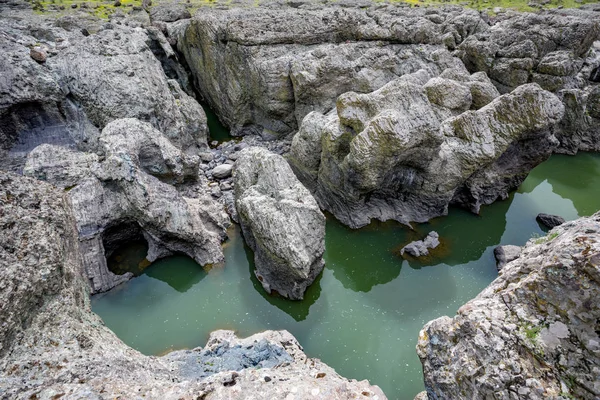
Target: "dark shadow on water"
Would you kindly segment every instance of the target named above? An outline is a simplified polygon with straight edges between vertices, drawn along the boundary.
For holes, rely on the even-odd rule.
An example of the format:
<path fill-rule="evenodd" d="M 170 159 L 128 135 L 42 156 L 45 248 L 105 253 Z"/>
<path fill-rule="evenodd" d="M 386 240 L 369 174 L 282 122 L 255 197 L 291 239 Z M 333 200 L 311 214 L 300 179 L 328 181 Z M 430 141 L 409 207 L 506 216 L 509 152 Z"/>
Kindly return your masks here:
<path fill-rule="evenodd" d="M 148 250 L 148 244 L 143 240 L 133 240 L 135 241 L 128 242 L 113 252 L 107 259 L 107 265 L 110 271 L 116 274 L 121 275 L 130 272 L 134 274 L 134 276 L 138 276 L 151 264 L 146 258 Z"/>
<path fill-rule="evenodd" d="M 210 141 L 226 142 L 235 139 L 230 135 L 230 131 L 222 124 L 217 115 L 206 103 L 202 102 L 201 101 L 201 105 L 207 117 L 207 123 L 209 130 Z"/>
<path fill-rule="evenodd" d="M 308 317 L 310 311 L 310 307 L 318 300 L 321 294 L 321 287 L 320 282 L 322 277 L 322 273 L 318 275 L 314 282 L 308 287 L 304 295 L 304 299 L 300 301 L 290 300 L 275 293 L 268 294 L 264 289 L 254 273 L 255 267 L 253 251 L 244 242 L 244 246 L 249 268 L 249 273 L 254 289 L 266 300 L 271 304 L 289 315 L 298 322 L 303 321 Z"/>
<path fill-rule="evenodd" d="M 480 259 L 488 247 L 499 243 L 506 229 L 506 214 L 511 205 L 515 194 L 511 193 L 508 199 L 496 202 L 490 205 L 481 207 L 480 215 L 476 215 L 466 210 L 454 207 L 450 208 L 448 216 L 436 218 L 424 224 L 420 224 L 415 227 L 415 232 L 419 234 L 415 239 L 408 240 L 399 247 L 400 248 L 414 240 L 421 240 L 431 231 L 438 232 L 442 246 L 439 250 L 435 248 L 431 256 L 421 259 L 407 258 L 409 267 L 416 269 L 427 266 L 433 266 L 442 263 L 452 266 L 463 264 Z"/>
<path fill-rule="evenodd" d="M 143 273 L 150 277 L 164 282 L 180 293 L 184 293 L 198 283 L 207 276 L 207 272 L 190 257 L 183 255 L 174 255 L 159 260 L 153 263 Z"/>
<path fill-rule="evenodd" d="M 325 257 L 326 267 L 332 271 L 334 276 L 345 288 L 358 292 L 369 292 L 374 286 L 388 283 L 400 275 L 402 261 L 393 256 L 393 249 L 407 237 L 409 230 L 408 228 L 394 221 L 382 222 L 376 221 L 358 230 L 348 228 L 330 214 L 326 214 L 327 218 L 326 237 L 326 252 Z"/>

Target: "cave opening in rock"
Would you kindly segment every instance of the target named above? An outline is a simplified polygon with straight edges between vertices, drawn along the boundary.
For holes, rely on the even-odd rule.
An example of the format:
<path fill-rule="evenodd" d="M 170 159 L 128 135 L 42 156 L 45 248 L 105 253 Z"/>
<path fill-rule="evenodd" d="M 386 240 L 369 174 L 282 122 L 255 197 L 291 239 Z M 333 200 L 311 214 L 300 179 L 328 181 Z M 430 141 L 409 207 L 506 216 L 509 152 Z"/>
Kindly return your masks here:
<path fill-rule="evenodd" d="M 103 234 L 103 243 L 108 269 L 115 274 L 120 275 L 130 272 L 135 276 L 139 276 L 150 263 L 147 259 L 147 255 L 149 246 L 138 223 L 134 221 L 124 221 L 107 228 Z"/>

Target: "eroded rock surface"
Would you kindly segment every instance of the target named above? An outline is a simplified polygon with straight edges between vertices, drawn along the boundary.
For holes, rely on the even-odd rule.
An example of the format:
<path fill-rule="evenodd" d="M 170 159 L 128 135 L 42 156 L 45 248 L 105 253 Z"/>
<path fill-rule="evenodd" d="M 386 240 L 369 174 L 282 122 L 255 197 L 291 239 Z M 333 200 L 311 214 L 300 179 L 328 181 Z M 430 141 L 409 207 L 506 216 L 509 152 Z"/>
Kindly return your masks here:
<path fill-rule="evenodd" d="M 137 398 L 184 399 L 279 398 L 293 392 L 300 398 L 319 396 L 334 399 L 351 399 L 366 395 L 386 399 L 380 389 L 364 381 L 347 380 L 319 360 L 307 358 L 295 338 L 286 331 L 268 331 L 240 340 L 231 331 L 219 331 L 212 334 L 206 347 L 174 352 L 162 357 L 145 356 L 123 344 L 90 309 L 87 284 L 78 248 L 79 237 L 67 194 L 46 183 L 0 171 L 0 253 L 0 331 L 2 337 L 0 352 L 0 397 L 21 399 L 38 398 Z"/>
<path fill-rule="evenodd" d="M 439 239 L 439 235 L 436 231 L 432 231 L 422 240 L 412 242 L 405 246 L 401 250 L 401 254 L 403 255 L 406 253 L 411 256 L 416 257 L 425 256 L 429 254 L 429 250 L 436 248 L 440 244 Z"/>
<path fill-rule="evenodd" d="M 274 290 L 280 294 L 291 299 L 302 299 L 306 289 L 314 280 L 324 267 L 323 254 L 325 250 L 325 218 L 311 194 L 295 176 L 285 159 L 262 148 L 251 147 L 242 151 L 236 162 L 234 176 L 236 206 L 245 241 L 254 250 L 255 256 L 256 275 L 267 292 Z"/>
<path fill-rule="evenodd" d="M 220 243 L 225 237 L 229 219 L 220 205 L 204 192 L 200 192 L 194 197 L 183 196 L 170 183 L 181 182 L 187 177 L 195 179 L 199 157 L 187 155 L 175 146 L 160 132 L 147 123 L 134 119 L 120 119 L 109 123 L 103 130 L 98 140 L 102 157 L 92 153 L 79 152 L 52 145 L 41 145 L 30 153 L 24 171 L 26 175 L 46 180 L 67 190 L 72 203 L 78 231 L 83 248 L 84 264 L 88 274 L 93 292 L 102 292 L 110 289 L 125 280 L 107 270 L 104 244 L 111 239 L 108 233 L 111 229 L 118 233 L 120 227 L 137 226 L 137 232 L 121 237 L 123 242 L 143 236 L 149 245 L 148 260 L 153 261 L 161 257 L 177 252 L 187 254 L 203 266 L 224 261 Z"/>
<path fill-rule="evenodd" d="M 369 94 L 345 93 L 338 98 L 336 110 L 326 115 L 314 112 L 306 116 L 292 143 L 289 160 L 296 173 L 314 193 L 321 207 L 331 212 L 341 221 L 351 227 L 359 227 L 368 224 L 372 218 L 383 220 L 394 219 L 404 223 L 413 221 L 424 222 L 436 216 L 445 215 L 449 204 L 458 204 L 475 212 L 484 204 L 489 204 L 499 198 L 504 198 L 524 180 L 530 170 L 549 156 L 558 144 L 550 129 L 563 117 L 564 107 L 557 97 L 534 84 L 523 85 L 509 94 L 494 98 L 498 94 L 484 74 L 470 74 L 451 68 L 433 80 L 424 70 L 400 78 Z"/>
<path fill-rule="evenodd" d="M 423 364 L 426 388 L 430 399 L 443 398 L 523 398 L 533 399 L 562 398 L 596 399 L 600 393 L 600 359 L 598 353 L 600 339 L 598 327 L 600 308 L 596 300 L 600 294 L 600 212 L 595 215 L 566 223 L 552 230 L 546 237 L 531 239 L 523 249 L 519 258 L 505 266 L 497 279 L 475 298 L 462 307 L 454 318 L 444 317 L 429 322 L 420 333 L 417 351 Z"/>
<path fill-rule="evenodd" d="M 300 8 L 270 6 L 229 9 L 205 9 L 194 17 L 185 30 L 181 30 L 177 41 L 179 50 L 183 53 L 194 75 L 198 89 L 234 135 L 250 132 L 265 134 L 287 134 L 297 129 L 305 115 L 312 111 L 326 112 L 334 107 L 337 96 L 347 91 L 370 92 L 398 77 L 424 68 L 435 76 L 447 68 L 463 66 L 460 60 L 452 56 L 448 50 L 464 40 L 468 35 L 488 28 L 475 11 L 457 8 L 431 9 L 427 10 L 392 6 L 367 8 L 319 6 Z"/>

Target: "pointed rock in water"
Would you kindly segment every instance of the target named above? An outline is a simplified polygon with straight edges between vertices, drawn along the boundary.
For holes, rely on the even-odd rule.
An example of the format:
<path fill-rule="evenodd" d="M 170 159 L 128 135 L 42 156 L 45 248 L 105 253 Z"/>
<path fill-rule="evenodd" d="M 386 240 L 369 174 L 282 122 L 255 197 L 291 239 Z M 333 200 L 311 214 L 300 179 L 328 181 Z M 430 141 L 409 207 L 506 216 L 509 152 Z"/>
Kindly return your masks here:
<path fill-rule="evenodd" d="M 494 254 L 496 261 L 497 270 L 501 271 L 507 263 L 513 261 L 519 257 L 522 249 L 520 246 L 510 245 L 504 245 L 502 246 L 497 246 L 494 250 Z"/>
<path fill-rule="evenodd" d="M 323 255 L 325 248 L 325 218 L 311 194 L 297 179 L 284 158 L 263 148 L 252 147 L 242 150 L 234 168 L 234 182 L 236 207 L 244 238 L 255 254 L 256 275 L 267 292 L 274 290 L 285 297 L 296 300 L 302 299 L 306 289 L 314 280 L 324 267 Z"/>
<path fill-rule="evenodd" d="M 564 223 L 565 223 L 565 219 L 562 217 L 555 215 L 541 213 L 536 216 L 536 221 L 549 229 L 551 229 Z"/>
<path fill-rule="evenodd" d="M 555 398 L 597 399 L 600 392 L 600 382 L 597 372 L 600 368 L 600 331 L 597 326 L 600 316 L 600 211 L 592 216 L 565 223 L 555 228 L 545 240 L 532 239 L 523 247 L 520 257 L 506 266 L 498 277 L 475 298 L 461 307 L 453 318 L 441 317 L 426 324 L 419 334 L 417 352 L 422 362 L 426 388 L 430 399 L 463 399 L 514 398 L 536 400 Z"/>

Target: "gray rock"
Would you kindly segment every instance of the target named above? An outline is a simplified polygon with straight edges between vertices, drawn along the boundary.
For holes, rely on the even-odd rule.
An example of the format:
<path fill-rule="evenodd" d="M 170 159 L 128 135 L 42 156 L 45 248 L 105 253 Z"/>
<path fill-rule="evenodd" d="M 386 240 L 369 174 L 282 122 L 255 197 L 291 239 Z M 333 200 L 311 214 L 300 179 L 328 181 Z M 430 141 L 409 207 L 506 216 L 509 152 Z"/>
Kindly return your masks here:
<path fill-rule="evenodd" d="M 451 36 L 453 44 L 460 43 L 468 34 L 488 29 L 477 12 L 455 8 L 422 10 L 414 8 L 394 8 L 382 10 L 318 6 L 310 9 L 258 7 L 236 8 L 226 10 L 206 9 L 196 15 L 177 41 L 179 49 L 193 73 L 199 91 L 233 134 L 258 133 L 269 136 L 287 134 L 297 129 L 304 116 L 313 111 L 326 112 L 334 107 L 336 97 L 347 91 L 370 92 L 403 75 L 425 69 L 435 76 L 447 68 L 465 68 L 459 60 L 452 56 L 442 41 L 443 33 Z"/>
<path fill-rule="evenodd" d="M 439 239 L 439 235 L 436 231 L 432 231 L 427 235 L 425 239 L 417 241 L 412 242 L 405 246 L 401 250 L 401 255 L 404 255 L 406 253 L 414 257 L 428 256 L 429 250 L 436 248 L 440 244 Z"/>
<path fill-rule="evenodd" d="M 564 398 L 595 399 L 600 391 L 600 383 L 596 372 L 600 367 L 599 349 L 600 339 L 597 322 L 600 317 L 600 308 L 596 300 L 600 292 L 600 212 L 592 216 L 565 223 L 554 229 L 549 236 L 530 240 L 523 249 L 519 258 L 510 263 L 494 281 L 474 299 L 462 306 L 454 318 L 442 317 L 427 323 L 419 335 L 417 351 L 422 363 L 428 397 L 449 399 L 468 398 L 525 398 L 535 400 L 551 397 Z"/>
<path fill-rule="evenodd" d="M 193 198 L 183 197 L 170 183 L 182 182 L 187 177 L 194 177 L 198 160 L 197 156 L 189 156 L 177 148 L 163 135 L 149 124 L 133 119 L 121 119 L 109 123 L 103 130 L 98 141 L 104 155 L 103 160 L 92 154 L 74 151 L 51 145 L 42 145 L 31 152 L 24 170 L 24 174 L 46 180 L 68 190 L 68 195 L 73 206 L 79 238 L 84 249 L 84 262 L 92 293 L 106 291 L 130 277 L 119 277 L 109 272 L 106 265 L 106 242 L 132 222 L 138 228 L 130 235 L 125 235 L 122 240 L 131 240 L 143 237 L 149 244 L 149 251 L 146 258 L 150 261 L 177 252 L 185 253 L 202 265 L 223 262 L 221 242 L 225 238 L 229 220 L 220 204 L 211 199 L 207 189 L 201 191 Z"/>
<path fill-rule="evenodd" d="M 163 3 L 155 6 L 150 9 L 150 17 L 153 22 L 157 21 L 170 22 L 174 22 L 179 20 L 191 18 L 190 12 L 187 10 L 183 4 L 175 4 Z"/>
<path fill-rule="evenodd" d="M 111 332 L 91 309 L 86 281 L 78 247 L 78 235 L 66 193 L 46 183 L 0 171 L 0 224 L 3 228 L 0 232 L 0 328 L 0 385 L 3 397 L 12 398 L 117 398 L 151 398 L 172 399 L 205 397 L 212 399 L 223 400 L 235 397 L 278 398 L 284 393 L 295 392 L 299 398 L 321 397 L 335 400 L 352 399 L 362 396 L 386 398 L 381 390 L 365 381 L 348 380 L 317 359 L 309 359 L 295 338 L 287 331 L 268 331 L 243 339 L 237 338 L 232 331 L 219 331 L 212 333 L 205 348 L 176 351 L 162 357 L 147 357 L 128 347 Z"/>
<path fill-rule="evenodd" d="M 212 174 L 214 178 L 220 179 L 224 179 L 230 177 L 232 173 L 233 166 L 230 164 L 222 164 L 217 166 L 212 170 Z"/>
<path fill-rule="evenodd" d="M 256 275 L 267 292 L 274 290 L 283 296 L 294 300 L 302 299 L 306 289 L 314 280 L 324 267 L 323 255 L 325 248 L 325 218 L 311 194 L 296 178 L 286 161 L 280 156 L 261 148 L 252 147 L 242 150 L 235 165 L 234 178 L 236 208 L 246 243 L 252 248 L 255 254 Z"/>
<path fill-rule="evenodd" d="M 517 187 L 532 168 L 547 158 L 558 144 L 549 129 L 563 117 L 564 107 L 557 97 L 534 84 L 525 85 L 477 110 L 460 113 L 433 103 L 428 95 L 437 100 L 437 91 L 429 94 L 424 86 L 428 80 L 428 73 L 422 71 L 400 78 L 369 94 L 345 93 L 337 99 L 337 110 L 324 116 L 314 112 L 307 116 L 292 143 L 289 160 L 297 175 L 313 192 L 321 207 L 331 212 L 346 225 L 353 227 L 365 226 L 373 219 L 424 222 L 434 217 L 446 214 L 449 203 L 457 204 L 478 213 L 480 206 L 508 196 L 508 191 Z M 465 80 L 480 82 L 482 77 L 456 76 L 462 86 Z"/>
<path fill-rule="evenodd" d="M 553 228 L 562 224 L 565 223 L 565 219 L 562 217 L 556 215 L 552 215 L 543 213 L 541 213 L 536 216 L 536 221 L 543 225 L 549 229 L 553 229 Z"/>
<path fill-rule="evenodd" d="M 494 250 L 494 256 L 496 260 L 496 265 L 499 272 L 503 269 L 506 264 L 517 259 L 521 253 L 521 247 L 513 245 L 503 245 L 501 246 L 497 246 Z"/>

